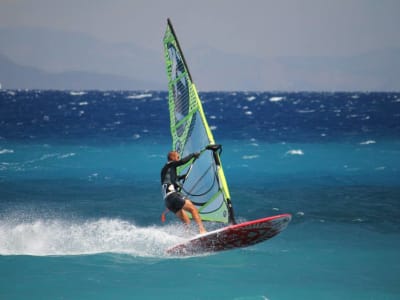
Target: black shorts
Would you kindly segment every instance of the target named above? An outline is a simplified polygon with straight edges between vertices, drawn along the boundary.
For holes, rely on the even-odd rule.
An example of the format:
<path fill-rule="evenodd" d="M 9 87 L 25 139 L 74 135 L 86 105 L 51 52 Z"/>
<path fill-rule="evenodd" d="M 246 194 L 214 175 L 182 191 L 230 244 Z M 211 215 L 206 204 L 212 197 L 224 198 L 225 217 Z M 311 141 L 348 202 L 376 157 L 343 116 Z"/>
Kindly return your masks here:
<path fill-rule="evenodd" d="M 174 213 L 176 213 L 183 208 L 186 199 L 181 193 L 177 192 L 174 192 L 170 194 L 165 198 L 165 203 L 167 208 Z"/>

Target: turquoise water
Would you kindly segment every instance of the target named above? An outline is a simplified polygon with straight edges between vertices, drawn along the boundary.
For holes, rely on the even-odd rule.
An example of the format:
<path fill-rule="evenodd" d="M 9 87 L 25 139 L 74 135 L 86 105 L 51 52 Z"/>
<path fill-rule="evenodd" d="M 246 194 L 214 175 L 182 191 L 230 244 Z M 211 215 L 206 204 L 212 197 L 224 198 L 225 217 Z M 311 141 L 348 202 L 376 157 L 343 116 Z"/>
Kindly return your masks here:
<path fill-rule="evenodd" d="M 286 230 L 271 240 L 248 248 L 184 258 L 166 256 L 165 249 L 196 234 L 196 227 L 187 232 L 173 215 L 168 214 L 166 224 L 161 224 L 160 215 L 164 208 L 160 193 L 159 173 L 170 145 L 164 92 L 91 92 L 80 94 L 65 92 L 8 91 L 0 93 L 0 299 L 357 299 L 398 299 L 400 295 L 400 221 L 400 142 L 399 133 L 400 103 L 398 94 L 286 93 L 279 95 L 264 93 L 205 93 L 205 109 L 214 129 L 215 138 L 224 146 L 222 161 L 230 188 L 236 216 L 240 222 L 283 213 L 292 213 L 293 219 Z M 214 228 L 214 224 L 206 224 L 208 229 Z M 216 109 L 209 105 L 218 102 Z"/>

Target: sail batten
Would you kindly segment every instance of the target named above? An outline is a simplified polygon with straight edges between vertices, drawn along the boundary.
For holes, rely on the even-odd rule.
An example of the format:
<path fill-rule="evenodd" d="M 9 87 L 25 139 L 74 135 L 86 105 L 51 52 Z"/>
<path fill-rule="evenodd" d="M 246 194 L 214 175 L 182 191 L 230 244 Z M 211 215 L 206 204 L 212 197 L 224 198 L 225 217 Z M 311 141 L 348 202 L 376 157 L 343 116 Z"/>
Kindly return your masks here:
<path fill-rule="evenodd" d="M 196 88 L 194 84 L 181 48 L 169 18 L 163 41 L 169 91 L 168 98 L 170 117 L 170 125 L 172 140 L 172 148 L 183 157 L 195 152 L 201 152 L 200 156 L 194 163 L 190 163 L 178 169 L 179 175 L 187 174 L 186 179 L 183 184 L 181 192 L 185 193 L 199 209 L 200 216 L 203 220 L 227 223 L 234 222 L 233 212 L 231 207 L 229 191 L 219 157 L 218 149 L 206 146 L 215 144 L 214 138 L 208 123 Z"/>

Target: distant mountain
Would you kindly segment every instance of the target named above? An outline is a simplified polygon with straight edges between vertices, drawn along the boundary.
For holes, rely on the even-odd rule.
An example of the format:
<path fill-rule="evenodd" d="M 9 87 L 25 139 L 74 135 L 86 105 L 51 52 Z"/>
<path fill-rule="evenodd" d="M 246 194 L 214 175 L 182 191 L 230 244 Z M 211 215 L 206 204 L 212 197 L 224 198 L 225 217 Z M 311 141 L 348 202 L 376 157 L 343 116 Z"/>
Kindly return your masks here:
<path fill-rule="evenodd" d="M 186 58 L 189 63 L 192 74 L 200 89 L 217 90 L 221 89 L 228 90 L 274 90 L 297 91 L 305 90 L 312 91 L 400 91 L 400 49 L 395 48 L 379 50 L 355 56 L 339 57 L 279 57 L 259 58 L 226 53 L 213 49 L 198 47 L 187 53 Z"/>
<path fill-rule="evenodd" d="M 0 81 L 4 87 L 19 88 L 86 89 L 168 89 L 161 41 L 159 51 L 144 49 L 132 43 L 114 44 L 105 42 L 82 33 L 33 28 L 0 28 L 0 55 Z M 382 49 L 372 52 L 353 56 L 343 57 L 336 56 L 332 57 L 274 57 L 260 58 L 225 52 L 203 46 L 187 49 L 183 47 L 192 75 L 199 90 L 252 90 L 256 91 L 275 90 L 298 91 L 302 90 L 327 91 L 400 91 L 400 49 Z M 134 41 L 134 37 L 128 39 Z"/>
<path fill-rule="evenodd" d="M 72 89 L 87 90 L 96 89 L 121 90 L 161 89 L 161 85 L 155 82 L 140 80 L 135 80 L 122 76 L 79 71 L 74 71 L 55 73 L 46 72 L 37 68 L 21 66 L 13 62 L 3 55 L 0 55 L 0 81 L 2 88 L 13 89 Z"/>
<path fill-rule="evenodd" d="M 117 89 L 121 88 L 132 89 L 146 89 L 151 88 L 156 89 L 165 88 L 166 82 L 162 50 L 158 54 L 130 43 L 122 44 L 112 44 L 101 41 L 88 35 L 76 32 L 68 32 L 36 28 L 0 28 L 0 53 L 19 66 L 17 68 L 20 73 L 25 66 L 25 75 L 19 78 L 25 80 L 20 82 L 14 81 L 13 86 L 25 87 L 29 77 L 29 84 L 35 83 L 35 86 L 59 88 L 68 88 L 72 86 L 78 86 L 102 89 Z M 32 74 L 41 78 L 30 78 Z"/>

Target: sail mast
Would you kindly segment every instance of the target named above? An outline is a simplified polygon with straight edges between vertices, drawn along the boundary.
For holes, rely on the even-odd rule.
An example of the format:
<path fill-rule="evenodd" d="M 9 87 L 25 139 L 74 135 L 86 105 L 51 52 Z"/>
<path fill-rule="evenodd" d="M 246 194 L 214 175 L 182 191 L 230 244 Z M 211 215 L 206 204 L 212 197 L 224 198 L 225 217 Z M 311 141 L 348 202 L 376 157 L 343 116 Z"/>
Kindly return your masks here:
<path fill-rule="evenodd" d="M 170 18 L 167 18 L 167 22 L 175 39 L 176 43 L 176 44 L 181 55 L 182 59 L 187 71 L 189 77 L 191 82 L 193 82 L 193 80 L 191 76 L 191 74 L 189 70 L 188 65 L 186 62 L 186 60 L 183 52 L 180 46 L 179 40 L 178 39 L 171 21 Z"/>

